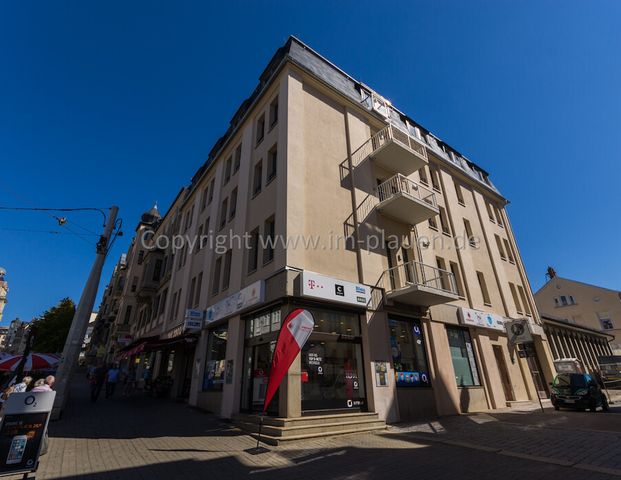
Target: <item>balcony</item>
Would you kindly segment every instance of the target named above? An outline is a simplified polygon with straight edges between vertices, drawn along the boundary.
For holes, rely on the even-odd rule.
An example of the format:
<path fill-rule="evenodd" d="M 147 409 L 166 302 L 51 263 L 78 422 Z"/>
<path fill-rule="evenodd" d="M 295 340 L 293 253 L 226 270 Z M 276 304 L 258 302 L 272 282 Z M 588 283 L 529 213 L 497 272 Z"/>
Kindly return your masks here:
<path fill-rule="evenodd" d="M 425 144 L 408 133 L 392 125 L 388 125 L 381 130 L 367 141 L 352 154 L 352 163 L 354 167 L 358 165 L 367 157 L 371 158 L 376 164 L 389 171 L 409 175 L 416 171 L 429 162 L 428 159 Z"/>
<path fill-rule="evenodd" d="M 421 306 L 431 306 L 458 300 L 458 294 L 454 275 L 451 272 L 417 262 L 412 261 L 393 267 L 383 273 L 382 282 L 386 299 L 399 302 L 405 304 Z"/>
<path fill-rule="evenodd" d="M 397 174 L 381 184 L 377 188 L 377 195 L 379 202 L 376 207 L 379 212 L 388 217 L 407 224 L 415 225 L 425 221 L 439 213 L 435 195 L 432 191 L 414 182 L 401 174 Z"/>

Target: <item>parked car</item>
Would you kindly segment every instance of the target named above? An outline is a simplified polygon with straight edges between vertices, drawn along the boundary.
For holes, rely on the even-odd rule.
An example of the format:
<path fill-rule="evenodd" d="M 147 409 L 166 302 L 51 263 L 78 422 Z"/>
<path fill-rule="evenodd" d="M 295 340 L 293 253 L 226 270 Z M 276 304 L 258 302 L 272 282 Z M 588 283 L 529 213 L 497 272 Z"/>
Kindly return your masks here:
<path fill-rule="evenodd" d="M 561 406 L 580 410 L 590 409 L 593 413 L 600 405 L 604 411 L 608 411 L 608 400 L 600 385 L 591 375 L 582 373 L 562 373 L 557 375 L 551 385 L 552 387 L 551 401 L 556 411 L 559 410 Z"/>

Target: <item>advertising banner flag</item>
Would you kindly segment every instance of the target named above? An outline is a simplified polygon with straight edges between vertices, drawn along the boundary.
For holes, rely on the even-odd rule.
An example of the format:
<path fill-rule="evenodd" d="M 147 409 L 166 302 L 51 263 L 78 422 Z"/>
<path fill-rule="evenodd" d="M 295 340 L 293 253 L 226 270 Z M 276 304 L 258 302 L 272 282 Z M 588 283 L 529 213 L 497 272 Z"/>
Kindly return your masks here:
<path fill-rule="evenodd" d="M 312 315 L 308 310 L 302 309 L 297 309 L 288 314 L 283 323 L 273 355 L 272 363 L 269 375 L 263 410 L 265 412 L 269 404 L 288 370 L 290 366 L 305 344 L 313 330 L 314 326 L 314 319 Z"/>

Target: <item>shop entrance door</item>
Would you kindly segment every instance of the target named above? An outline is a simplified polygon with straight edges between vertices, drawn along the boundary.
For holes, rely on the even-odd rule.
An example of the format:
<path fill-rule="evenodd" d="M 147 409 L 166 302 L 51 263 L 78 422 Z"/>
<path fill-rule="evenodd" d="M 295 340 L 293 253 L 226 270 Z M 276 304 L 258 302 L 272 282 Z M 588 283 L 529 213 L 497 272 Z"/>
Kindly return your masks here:
<path fill-rule="evenodd" d="M 262 411 L 266 392 L 273 351 L 275 347 L 275 342 L 269 342 L 246 347 L 245 351 L 243 381 L 242 404 L 242 409 L 248 412 L 257 413 Z M 276 394 L 270 403 L 268 410 L 269 414 L 278 415 L 278 394 Z"/>
<path fill-rule="evenodd" d="M 501 380 L 506 400 L 507 401 L 514 401 L 515 399 L 506 364 L 503 350 L 501 345 L 493 345 L 493 349 L 499 373 L 500 373 Z"/>

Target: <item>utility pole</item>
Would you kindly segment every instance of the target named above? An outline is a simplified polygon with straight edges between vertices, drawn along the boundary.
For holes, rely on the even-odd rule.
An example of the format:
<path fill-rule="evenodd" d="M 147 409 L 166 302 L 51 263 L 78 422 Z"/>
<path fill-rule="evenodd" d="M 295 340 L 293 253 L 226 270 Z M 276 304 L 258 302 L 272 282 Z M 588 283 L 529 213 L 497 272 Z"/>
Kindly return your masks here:
<path fill-rule="evenodd" d="M 56 396 L 51 416 L 53 420 L 59 419 L 68 399 L 71 379 L 81 349 L 95 301 L 103 267 L 108 250 L 109 242 L 115 225 L 119 207 L 113 206 L 110 210 L 104 229 L 96 248 L 96 256 L 71 324 L 57 372 L 57 380 L 55 386 Z"/>

